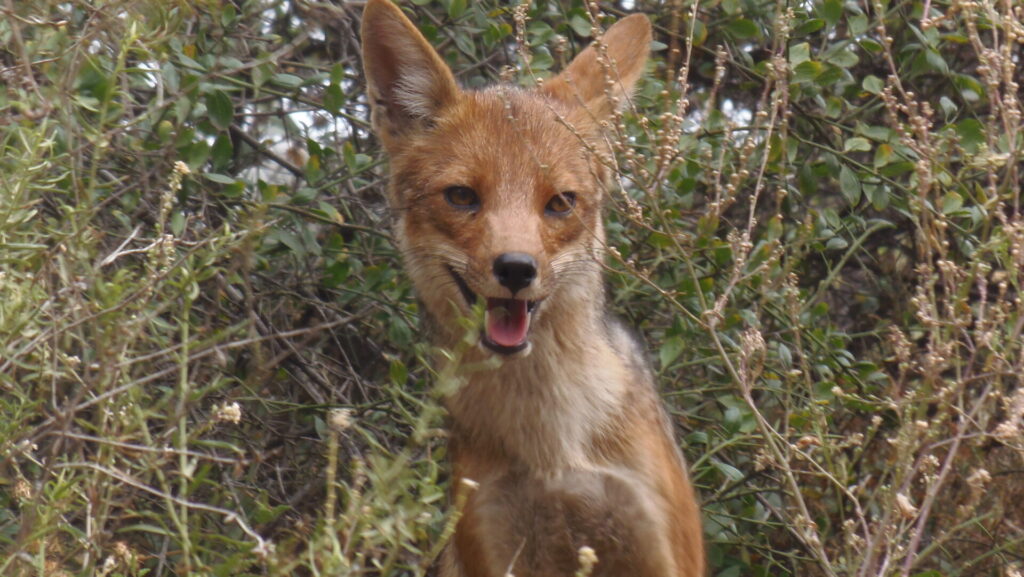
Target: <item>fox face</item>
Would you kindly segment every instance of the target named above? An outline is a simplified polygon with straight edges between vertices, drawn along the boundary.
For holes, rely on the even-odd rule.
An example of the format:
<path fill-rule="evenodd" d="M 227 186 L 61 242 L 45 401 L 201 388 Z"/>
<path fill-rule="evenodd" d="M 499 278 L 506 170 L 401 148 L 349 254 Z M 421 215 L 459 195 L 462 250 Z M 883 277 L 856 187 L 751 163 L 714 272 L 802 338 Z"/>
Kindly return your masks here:
<path fill-rule="evenodd" d="M 394 4 L 373 1 L 367 7 L 363 22 L 364 60 L 373 125 L 391 158 L 390 208 L 395 216 L 395 235 L 417 292 L 435 326 L 449 342 L 462 336 L 453 315 L 465 315 L 480 301 L 486 310 L 480 343 L 493 352 L 508 355 L 529 352 L 533 336 L 544 331 L 550 312 L 603 306 L 599 264 L 604 240 L 601 217 L 607 171 L 597 158 L 606 150 L 599 127 L 617 101 L 629 92 L 642 71 L 650 39 L 649 23 L 641 16 L 623 19 L 606 33 L 603 65 L 593 47 L 583 52 L 561 74 L 533 90 L 503 85 L 480 91 L 460 90 L 447 66 Z"/>
<path fill-rule="evenodd" d="M 460 101 L 433 120 L 433 126 L 405 142 L 394 157 L 392 207 L 397 215 L 398 236 L 406 264 L 428 312 L 436 318 L 456 309 L 465 313 L 480 300 L 486 308 L 482 343 L 495 352 L 509 354 L 526 350 L 534 321 L 567 283 L 593 283 L 578 276 L 598 274 L 597 259 L 603 235 L 600 218 L 603 195 L 597 175 L 600 169 L 587 155 L 579 137 L 559 122 L 559 115 L 568 113 L 534 94 L 514 89 L 498 89 L 461 95 Z"/>

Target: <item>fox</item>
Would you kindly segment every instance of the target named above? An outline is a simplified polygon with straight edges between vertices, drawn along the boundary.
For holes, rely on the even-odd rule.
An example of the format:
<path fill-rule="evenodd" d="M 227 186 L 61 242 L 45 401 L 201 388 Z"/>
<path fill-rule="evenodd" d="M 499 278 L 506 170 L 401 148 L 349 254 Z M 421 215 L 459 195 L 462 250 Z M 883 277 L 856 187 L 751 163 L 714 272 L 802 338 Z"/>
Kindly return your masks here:
<path fill-rule="evenodd" d="M 421 308 L 423 327 L 435 348 L 452 351 L 466 339 L 466 318 L 483 308 L 483 318 L 462 358 L 461 385 L 444 400 L 448 415 L 448 453 L 453 481 L 452 500 L 461 504 L 457 524 L 435 568 L 439 577 L 571 577 L 584 568 L 596 577 L 704 577 L 705 565 L 700 508 L 643 348 L 630 329 L 608 311 L 603 278 L 605 196 L 615 173 L 608 168 L 605 126 L 642 77 L 652 38 L 651 24 L 643 13 L 623 17 L 605 32 L 601 41 L 583 50 L 558 74 L 529 89 L 502 82 L 476 91 L 461 88 L 447 65 L 401 9 L 389 0 L 367 0 L 361 22 L 362 57 L 371 124 L 390 162 L 386 197 L 395 242 Z"/>

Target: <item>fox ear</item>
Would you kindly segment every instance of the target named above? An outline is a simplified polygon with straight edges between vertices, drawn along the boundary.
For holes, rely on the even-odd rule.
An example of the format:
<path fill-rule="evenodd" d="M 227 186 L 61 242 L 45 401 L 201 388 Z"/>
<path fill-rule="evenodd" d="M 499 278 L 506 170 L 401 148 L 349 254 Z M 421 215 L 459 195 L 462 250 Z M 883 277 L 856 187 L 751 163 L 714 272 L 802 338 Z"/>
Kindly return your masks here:
<path fill-rule="evenodd" d="M 387 145 L 390 136 L 397 136 L 408 129 L 429 124 L 430 118 L 457 100 L 459 89 L 449 68 L 400 9 L 388 0 L 368 0 L 363 13 L 361 28 L 363 62 L 371 111 L 371 123 Z"/>
<path fill-rule="evenodd" d="M 592 45 L 576 56 L 563 72 L 543 84 L 541 91 L 562 101 L 577 106 L 585 106 L 598 120 L 609 116 L 614 108 L 608 98 L 609 94 L 620 102 L 631 94 L 637 82 L 642 75 L 649 51 L 652 37 L 651 26 L 646 16 L 642 14 L 634 14 L 618 21 L 606 31 L 601 40 L 610 62 L 603 65 L 598 60 L 599 54 L 597 45 Z M 606 83 L 609 79 L 615 84 L 606 93 Z"/>

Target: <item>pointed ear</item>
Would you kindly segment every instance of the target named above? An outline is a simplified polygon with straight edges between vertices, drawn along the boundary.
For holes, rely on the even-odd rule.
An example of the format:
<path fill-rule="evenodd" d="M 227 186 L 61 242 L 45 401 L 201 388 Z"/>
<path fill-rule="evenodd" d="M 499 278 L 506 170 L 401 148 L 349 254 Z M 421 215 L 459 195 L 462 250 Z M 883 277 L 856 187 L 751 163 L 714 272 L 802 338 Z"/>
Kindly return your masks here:
<path fill-rule="evenodd" d="M 607 30 L 601 40 L 610 62 L 604 65 L 599 60 L 598 45 L 592 45 L 576 56 L 563 72 L 543 84 L 541 91 L 574 106 L 584 106 L 600 120 L 610 115 L 613 109 L 606 92 L 606 80 L 614 82 L 609 93 L 621 104 L 632 92 L 643 72 L 650 48 L 652 36 L 651 25 L 644 14 L 634 14 L 618 21 Z"/>
<path fill-rule="evenodd" d="M 400 9 L 388 0 L 368 0 L 363 13 L 361 28 L 363 62 L 371 111 L 371 123 L 387 146 L 389 139 L 413 128 L 429 125 L 431 118 L 456 101 L 459 89 L 449 68 Z"/>

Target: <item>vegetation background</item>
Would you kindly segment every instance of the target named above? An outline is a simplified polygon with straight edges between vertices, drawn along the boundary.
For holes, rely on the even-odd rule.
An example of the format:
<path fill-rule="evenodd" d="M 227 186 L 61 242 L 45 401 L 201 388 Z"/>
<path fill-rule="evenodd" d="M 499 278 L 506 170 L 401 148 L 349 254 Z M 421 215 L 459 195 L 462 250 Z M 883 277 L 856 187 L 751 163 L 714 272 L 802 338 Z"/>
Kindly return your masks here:
<path fill-rule="evenodd" d="M 416 304 L 388 238 L 381 149 L 367 127 L 357 32 L 362 2 L 286 0 L 2 0 L 0 12 L 0 574 L 12 576 L 327 575 L 424 575 L 451 528 L 438 371 L 418 335 Z M 1020 576 L 1024 571 L 1024 439 L 1022 147 L 1020 85 L 1024 63 L 1024 8 L 1014 0 L 636 0 L 632 2 L 409 0 L 402 5 L 469 88 L 502 79 L 529 84 L 557 69 L 591 41 L 595 28 L 633 10 L 649 14 L 657 31 L 649 74 L 624 114 L 609 126 L 621 184 L 610 204 L 608 276 L 616 309 L 643 333 L 703 500 L 713 576 Z"/>

